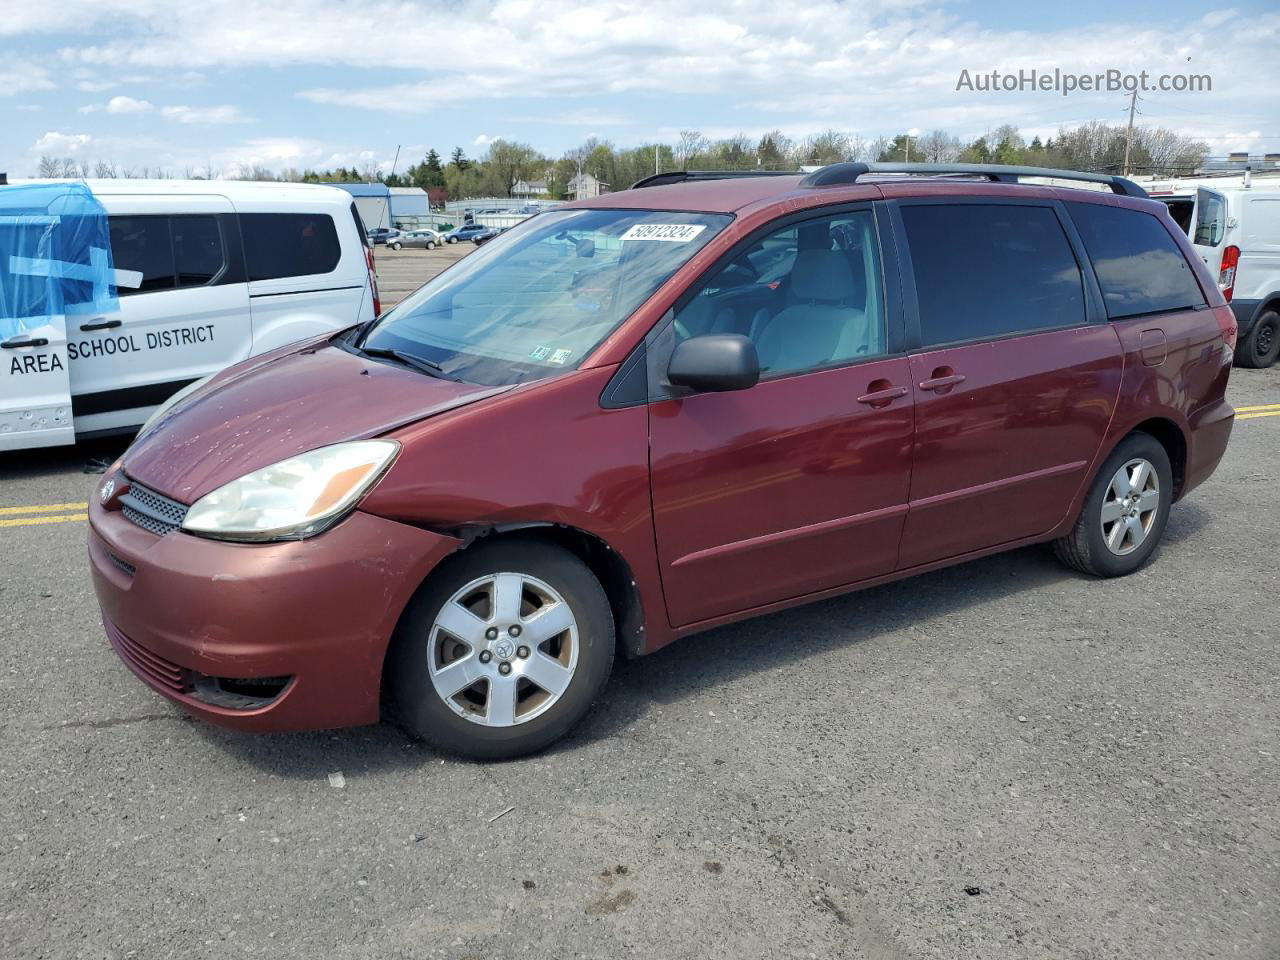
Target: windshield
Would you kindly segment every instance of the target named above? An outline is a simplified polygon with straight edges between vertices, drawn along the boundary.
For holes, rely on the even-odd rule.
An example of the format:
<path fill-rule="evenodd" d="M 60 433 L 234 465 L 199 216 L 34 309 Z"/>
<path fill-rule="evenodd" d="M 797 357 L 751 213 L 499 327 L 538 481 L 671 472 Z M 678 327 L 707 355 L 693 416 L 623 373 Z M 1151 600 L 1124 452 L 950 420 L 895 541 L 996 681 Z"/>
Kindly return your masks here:
<path fill-rule="evenodd" d="M 542 378 L 574 368 L 682 265 L 729 223 L 730 216 L 682 212 L 574 209 L 540 214 L 488 243 L 427 284 L 378 320 L 359 345 L 365 348 L 398 351 L 430 362 L 448 376 L 475 383 L 503 385 Z"/>

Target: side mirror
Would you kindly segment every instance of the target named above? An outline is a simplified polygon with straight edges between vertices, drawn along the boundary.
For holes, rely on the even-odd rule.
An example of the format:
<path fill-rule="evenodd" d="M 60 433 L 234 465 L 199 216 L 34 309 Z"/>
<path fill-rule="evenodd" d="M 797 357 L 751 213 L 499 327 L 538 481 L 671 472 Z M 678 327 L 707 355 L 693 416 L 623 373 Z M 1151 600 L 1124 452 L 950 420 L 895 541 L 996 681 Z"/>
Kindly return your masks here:
<path fill-rule="evenodd" d="M 705 334 L 682 341 L 673 350 L 667 372 L 668 381 L 674 385 L 684 386 L 705 392 L 721 392 L 748 389 L 760 380 L 760 367 L 754 342 L 747 337 L 735 334 Z"/>

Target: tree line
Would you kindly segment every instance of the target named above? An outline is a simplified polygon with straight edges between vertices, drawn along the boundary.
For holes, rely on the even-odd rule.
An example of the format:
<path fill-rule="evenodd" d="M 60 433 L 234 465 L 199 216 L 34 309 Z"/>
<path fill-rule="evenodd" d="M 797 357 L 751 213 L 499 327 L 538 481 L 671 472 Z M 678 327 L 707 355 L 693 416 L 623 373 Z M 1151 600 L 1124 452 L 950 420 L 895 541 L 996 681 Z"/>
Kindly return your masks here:
<path fill-rule="evenodd" d="M 556 158 L 545 156 L 528 143 L 496 139 L 475 159 L 456 146 L 446 160 L 433 148 L 408 168 L 383 175 L 372 162 L 360 168 L 272 170 L 249 163 L 214 175 L 229 179 L 278 180 L 293 182 L 382 182 L 390 186 L 418 187 L 449 199 L 512 195 L 518 184 L 541 183 L 540 196 L 563 200 L 576 176 L 587 173 L 616 191 L 659 170 L 795 170 L 799 167 L 854 160 L 889 162 L 972 163 L 1037 166 L 1113 174 L 1123 172 L 1127 128 L 1097 121 L 1059 130 L 1055 137 L 1025 139 L 1016 126 L 1004 125 L 966 142 L 943 129 L 866 140 L 854 134 L 831 130 L 794 140 L 775 130 L 756 139 L 743 135 L 713 140 L 694 130 L 681 131 L 676 142 L 623 147 L 594 137 Z M 1133 130 L 1128 169 L 1131 174 L 1192 174 L 1209 155 L 1208 144 L 1164 128 L 1137 126 Z M 120 167 L 99 161 L 92 167 L 69 158 L 41 157 L 40 177 L 173 176 L 168 172 Z"/>

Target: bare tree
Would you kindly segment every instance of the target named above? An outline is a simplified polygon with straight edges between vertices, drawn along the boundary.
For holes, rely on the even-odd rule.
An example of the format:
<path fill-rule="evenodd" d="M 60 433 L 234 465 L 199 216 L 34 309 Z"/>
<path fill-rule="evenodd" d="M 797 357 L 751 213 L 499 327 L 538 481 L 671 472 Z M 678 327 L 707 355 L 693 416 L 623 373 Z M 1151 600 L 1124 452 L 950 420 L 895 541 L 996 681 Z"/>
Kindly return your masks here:
<path fill-rule="evenodd" d="M 61 164 L 58 159 L 47 155 L 43 155 L 39 158 L 38 169 L 38 177 L 45 179 L 58 177 L 61 170 Z"/>
<path fill-rule="evenodd" d="M 686 170 L 691 161 L 699 154 L 705 151 L 709 146 L 710 142 L 701 132 L 693 130 L 682 130 L 679 135 L 679 139 L 675 150 L 677 166 Z"/>
<path fill-rule="evenodd" d="M 94 170 L 94 177 L 101 179 L 110 179 L 117 178 L 118 174 L 115 163 L 102 160 L 96 162 Z"/>
<path fill-rule="evenodd" d="M 935 129 L 915 139 L 915 146 L 923 162 L 936 163 L 947 163 L 955 161 L 958 157 L 962 148 L 958 138 L 942 129 Z"/>

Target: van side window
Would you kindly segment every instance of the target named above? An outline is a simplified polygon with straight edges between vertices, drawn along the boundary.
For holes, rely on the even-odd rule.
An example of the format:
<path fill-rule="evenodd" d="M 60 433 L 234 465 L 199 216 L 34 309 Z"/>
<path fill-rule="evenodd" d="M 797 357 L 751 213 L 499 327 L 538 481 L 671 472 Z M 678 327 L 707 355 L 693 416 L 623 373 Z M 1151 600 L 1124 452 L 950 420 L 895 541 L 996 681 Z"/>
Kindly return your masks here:
<path fill-rule="evenodd" d="M 142 275 L 141 284 L 135 287 L 119 287 L 117 293 L 121 296 L 172 289 L 177 285 L 169 216 L 110 216 L 109 223 L 113 264 L 116 270 L 134 271 Z"/>
<path fill-rule="evenodd" d="M 1215 247 L 1220 243 L 1224 234 L 1225 216 L 1225 202 L 1221 196 L 1208 193 L 1200 193 L 1200 202 L 1196 211 L 1196 220 L 1193 243 Z"/>
<path fill-rule="evenodd" d="M 207 286 L 223 275 L 228 261 L 217 215 L 167 215 L 110 216 L 109 220 L 113 262 L 116 269 L 142 273 L 141 286 L 117 288 L 120 296 L 179 288 Z"/>
<path fill-rule="evenodd" d="M 713 274 L 675 317 L 675 332 L 681 339 L 707 333 L 733 333 L 748 336 L 755 342 L 763 376 L 797 373 L 885 354 L 885 326 L 878 243 L 872 213 L 864 210 L 802 222 L 772 232 L 740 252 Z"/>
<path fill-rule="evenodd" d="M 227 264 L 218 217 L 210 215 L 180 215 L 171 218 L 171 229 L 179 287 L 202 286 L 212 283 L 222 272 Z"/>
<path fill-rule="evenodd" d="M 342 252 L 333 218 L 326 213 L 241 213 L 239 217 L 244 244 L 249 280 L 255 281 L 330 273 L 337 267 Z"/>
<path fill-rule="evenodd" d="M 1205 299 L 1193 272 L 1180 249 L 1162 223 L 1153 215 L 1140 211 L 1091 203 L 1068 202 L 1066 206 L 1078 228 L 1099 280 L 1109 318 L 1114 319 L 1186 309 L 1205 305 Z"/>
<path fill-rule="evenodd" d="M 1081 325 L 1086 322 L 1082 274 L 1055 210 L 1049 207 L 991 204 L 902 205 L 901 210 L 914 271 L 922 347 Z"/>

